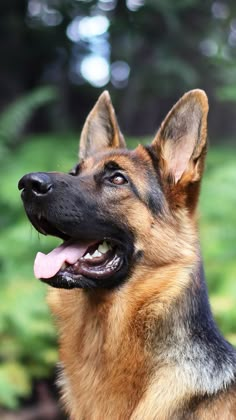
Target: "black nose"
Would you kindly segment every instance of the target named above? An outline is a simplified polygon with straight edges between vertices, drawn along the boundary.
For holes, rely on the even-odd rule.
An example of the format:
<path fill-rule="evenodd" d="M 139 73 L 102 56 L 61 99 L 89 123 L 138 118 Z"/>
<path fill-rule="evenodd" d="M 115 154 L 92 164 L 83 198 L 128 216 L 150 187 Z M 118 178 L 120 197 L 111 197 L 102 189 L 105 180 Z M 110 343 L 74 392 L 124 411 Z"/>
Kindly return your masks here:
<path fill-rule="evenodd" d="M 22 196 L 24 196 L 24 194 L 32 194 L 35 196 L 43 196 L 47 194 L 52 190 L 53 186 L 52 180 L 49 174 L 42 172 L 37 172 L 35 173 L 31 173 L 27 174 L 21 178 L 18 184 L 18 186 L 19 190 L 23 190 L 22 192 Z"/>

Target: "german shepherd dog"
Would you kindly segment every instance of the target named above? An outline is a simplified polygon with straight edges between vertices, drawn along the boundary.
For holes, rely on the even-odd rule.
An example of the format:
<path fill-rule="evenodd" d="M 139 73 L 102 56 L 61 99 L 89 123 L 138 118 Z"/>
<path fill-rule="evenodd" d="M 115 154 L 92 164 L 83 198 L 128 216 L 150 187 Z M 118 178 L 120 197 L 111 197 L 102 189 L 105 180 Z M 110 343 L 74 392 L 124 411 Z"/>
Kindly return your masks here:
<path fill-rule="evenodd" d="M 225 420 L 236 419 L 236 352 L 220 334 L 212 317 L 205 283 L 198 237 L 196 209 L 206 153 L 208 99 L 202 90 L 193 90 L 184 95 L 171 110 L 165 119 L 150 146 L 139 145 L 133 152 L 126 149 L 108 92 L 101 95 L 85 122 L 80 141 L 80 161 L 70 173 L 40 172 L 27 174 L 18 182 L 27 215 L 34 226 L 41 233 L 57 236 L 63 240 L 62 245 L 46 255 L 38 253 L 35 262 L 35 276 L 52 286 L 49 293 L 49 304 L 59 327 L 61 370 L 60 383 L 63 402 L 70 418 L 78 420 L 145 420 L 214 419 Z"/>

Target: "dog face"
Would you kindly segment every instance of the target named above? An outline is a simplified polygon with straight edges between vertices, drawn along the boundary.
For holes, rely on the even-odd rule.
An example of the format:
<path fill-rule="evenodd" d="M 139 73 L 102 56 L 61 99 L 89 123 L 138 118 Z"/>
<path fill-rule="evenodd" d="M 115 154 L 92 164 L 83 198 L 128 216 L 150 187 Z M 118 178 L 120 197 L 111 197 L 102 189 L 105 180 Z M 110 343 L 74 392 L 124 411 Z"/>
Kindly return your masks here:
<path fill-rule="evenodd" d="M 133 151 L 128 151 L 125 146 L 125 141 L 119 129 L 113 108 L 108 93 L 104 92 L 89 115 L 82 131 L 80 146 L 80 163 L 68 174 L 54 172 L 48 173 L 33 173 L 25 175 L 19 182 L 25 209 L 30 221 L 39 232 L 59 237 L 64 240 L 63 244 L 46 256 L 38 253 L 35 263 L 35 275 L 55 287 L 72 288 L 112 288 L 131 278 L 140 267 L 150 269 L 195 255 L 193 251 L 196 240 L 194 233 L 194 214 L 197 202 L 206 149 L 206 123 L 208 108 L 207 98 L 203 91 L 195 90 L 184 95 L 166 117 L 151 145 L 146 147 L 140 145 Z"/>

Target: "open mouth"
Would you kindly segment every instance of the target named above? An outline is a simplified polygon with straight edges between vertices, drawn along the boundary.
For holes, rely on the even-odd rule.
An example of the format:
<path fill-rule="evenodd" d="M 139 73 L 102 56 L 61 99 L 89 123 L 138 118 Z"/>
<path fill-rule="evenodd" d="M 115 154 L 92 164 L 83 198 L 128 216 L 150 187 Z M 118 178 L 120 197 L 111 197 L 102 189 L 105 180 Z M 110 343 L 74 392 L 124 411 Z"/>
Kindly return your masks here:
<path fill-rule="evenodd" d="M 99 240 L 82 241 L 70 238 L 70 236 L 60 230 L 52 224 L 46 218 L 29 215 L 31 222 L 40 233 L 47 235 L 47 234 L 59 237 L 64 240 L 63 244 L 53 250 L 47 255 L 40 252 L 37 253 L 34 264 L 34 273 L 36 278 L 38 278 L 54 287 L 65 288 L 69 289 L 77 287 L 81 288 L 88 287 L 112 287 L 115 280 L 121 276 L 124 269 L 124 264 L 127 260 L 123 244 L 120 241 L 105 237 Z"/>
<path fill-rule="evenodd" d="M 78 288 L 92 288 L 96 287 L 107 288 L 111 288 L 123 281 L 127 276 L 129 269 L 131 257 L 133 253 L 133 248 L 126 241 L 121 238 L 114 239 L 108 235 L 97 240 L 98 232 L 96 234 L 96 238 L 82 239 L 72 237 L 56 225 L 41 215 L 36 215 L 28 212 L 28 217 L 35 228 L 42 234 L 55 236 L 62 239 L 63 243 L 48 254 L 38 252 L 35 259 L 34 266 L 34 273 L 36 277 L 54 287 L 67 289 Z"/>
<path fill-rule="evenodd" d="M 81 244 L 71 240 L 64 242 L 63 244 L 46 255 L 39 252 L 36 257 L 34 265 L 34 270 L 35 276 L 55 287 L 63 287 L 68 288 L 79 287 L 83 287 L 82 282 L 84 278 L 98 282 L 111 278 L 121 268 L 123 261 L 123 256 L 121 251 L 115 243 L 105 239 L 99 242 L 85 243 Z"/>

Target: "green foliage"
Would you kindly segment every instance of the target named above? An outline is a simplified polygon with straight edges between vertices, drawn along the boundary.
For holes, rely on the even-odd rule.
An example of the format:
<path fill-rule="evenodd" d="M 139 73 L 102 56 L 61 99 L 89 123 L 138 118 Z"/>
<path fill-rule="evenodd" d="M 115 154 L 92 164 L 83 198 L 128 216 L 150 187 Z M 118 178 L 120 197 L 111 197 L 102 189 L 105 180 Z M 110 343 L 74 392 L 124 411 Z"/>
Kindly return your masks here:
<path fill-rule="evenodd" d="M 49 103 L 53 101 L 57 98 L 57 91 L 55 88 L 48 86 L 44 87 L 40 87 L 21 97 L 8 106 L 2 113 L 0 116 L 0 155 L 2 158 L 5 147 L 12 145 L 15 145 L 24 128 L 36 110 L 40 107 Z"/>
<path fill-rule="evenodd" d="M 232 102 L 236 102 L 236 84 L 232 84 L 234 85 L 225 85 L 221 87 L 220 87 L 216 90 L 216 94 L 219 99 L 219 100 L 227 102 L 227 101 Z"/>
<path fill-rule="evenodd" d="M 11 408 L 15 408 L 18 404 L 17 397 L 25 397 L 29 394 L 31 390 L 31 386 L 27 372 L 23 366 L 18 363 L 13 361 L 14 362 L 8 362 L 0 366 L 0 405 L 3 406 L 3 405 Z"/>
<path fill-rule="evenodd" d="M 54 136 L 30 137 L 17 152 L 9 154 L 2 164 L 1 185 L 0 244 L 0 341 L 0 405 L 12 408 L 17 407 L 21 398 L 30 395 L 33 379 L 51 376 L 57 360 L 56 337 L 52 321 L 47 306 L 45 296 L 47 287 L 33 277 L 33 263 L 36 251 L 48 252 L 59 243 L 58 239 L 38 235 L 30 225 L 24 213 L 16 183 L 24 173 L 37 170 L 42 171 L 49 170 L 68 171 L 77 161 L 77 140 L 75 136 Z M 207 169 L 203 184 L 200 209 L 201 217 L 200 226 L 204 260 L 214 313 L 221 329 L 232 342 L 236 344 L 236 309 L 234 304 L 236 296 L 236 251 L 235 247 L 236 237 L 236 199 L 234 190 L 236 181 L 236 173 L 234 153 L 230 150 L 221 148 L 210 150 L 208 158 Z M 129 144 L 132 148 L 136 146 L 138 140 L 130 140 Z"/>
<path fill-rule="evenodd" d="M 216 148 L 210 151 L 208 161 L 206 174 L 204 178 L 202 192 L 200 202 L 201 217 L 200 222 L 203 255 L 205 262 L 205 267 L 212 305 L 215 316 L 222 331 L 233 344 L 236 345 L 236 309 L 235 305 L 236 297 L 236 249 L 235 245 L 236 241 L 236 199 L 235 190 L 236 178 L 235 155 L 234 149 Z"/>

